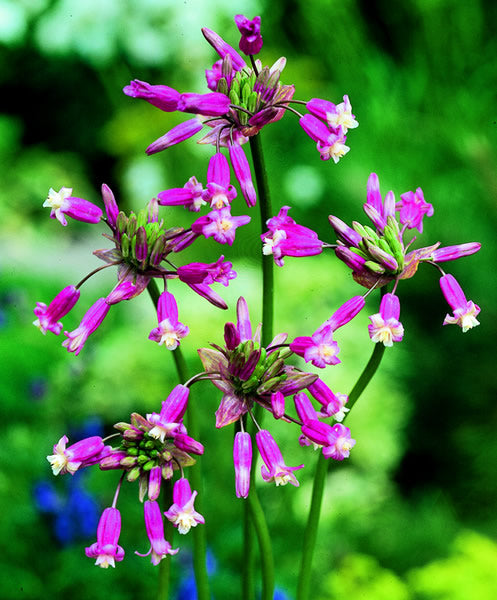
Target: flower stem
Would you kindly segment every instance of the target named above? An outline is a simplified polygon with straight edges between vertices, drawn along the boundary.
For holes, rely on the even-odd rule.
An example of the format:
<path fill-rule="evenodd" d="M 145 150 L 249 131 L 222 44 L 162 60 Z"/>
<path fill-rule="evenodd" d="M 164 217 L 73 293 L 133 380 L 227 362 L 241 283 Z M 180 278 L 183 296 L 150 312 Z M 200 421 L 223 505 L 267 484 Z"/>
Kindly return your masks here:
<path fill-rule="evenodd" d="M 267 220 L 272 216 L 272 211 L 267 176 L 259 133 L 258 135 L 249 138 L 257 187 L 261 221 L 261 233 L 264 233 Z M 266 346 L 272 341 L 273 323 L 274 283 L 273 262 L 272 257 L 263 255 L 259 244 L 259 249 L 262 259 L 262 276 L 263 280 L 262 303 L 262 345 Z"/>
<path fill-rule="evenodd" d="M 254 543 L 253 538 L 255 529 L 257 535 L 261 559 L 262 591 L 261 600 L 273 600 L 274 588 L 274 562 L 270 537 L 264 513 L 256 492 L 254 475 L 255 471 L 256 455 L 254 454 L 252 464 L 250 493 L 244 505 L 244 558 L 242 574 L 242 600 L 252 600 L 254 596 Z M 260 137 L 260 133 L 249 138 L 258 195 L 261 225 L 261 234 L 265 232 L 266 222 L 272 215 L 269 187 Z M 262 346 L 268 346 L 273 337 L 274 274 L 272 257 L 263 255 L 259 243 L 258 250 L 261 256 L 262 282 L 262 333 L 261 338 Z M 260 422 L 262 418 L 262 409 L 258 404 L 255 408 L 255 418 Z M 248 429 L 252 436 L 255 430 L 253 426 Z"/>
<path fill-rule="evenodd" d="M 207 546 L 206 541 L 205 526 L 194 528 L 192 533 L 194 542 L 193 557 L 193 563 L 198 600 L 210 600 L 208 576 L 206 562 L 206 554 Z M 202 513 L 202 481 L 199 458 L 189 474 L 189 480 L 192 488 L 199 492 L 196 501 L 196 509 Z M 159 567 L 159 585 L 158 600 L 167 600 L 167 592 L 169 585 L 169 560 L 161 560 Z M 172 352 L 180 385 L 188 380 L 188 369 L 183 355 L 179 347 Z M 195 439 L 199 437 L 198 424 L 193 406 L 190 402 L 187 411 L 188 429 L 189 435 Z M 160 294 L 156 281 L 152 278 L 146 288 L 156 308 Z"/>
<path fill-rule="evenodd" d="M 312 577 L 312 561 L 316 540 L 324 488 L 328 466 L 327 460 L 321 453 L 316 466 L 311 504 L 304 536 L 302 556 L 297 591 L 297 600 L 309 600 Z M 350 393 L 347 407 L 351 409 L 371 380 L 379 366 L 386 347 L 382 343 L 377 343 L 365 368 Z"/>

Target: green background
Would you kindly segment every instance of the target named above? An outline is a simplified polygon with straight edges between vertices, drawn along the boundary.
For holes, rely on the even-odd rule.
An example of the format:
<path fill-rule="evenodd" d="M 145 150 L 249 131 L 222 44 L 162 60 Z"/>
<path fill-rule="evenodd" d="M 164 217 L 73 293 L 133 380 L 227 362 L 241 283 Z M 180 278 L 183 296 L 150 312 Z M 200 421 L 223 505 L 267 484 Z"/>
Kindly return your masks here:
<path fill-rule="evenodd" d="M 124 96 L 121 88 L 134 78 L 198 93 L 206 91 L 204 72 L 218 58 L 199 32 L 203 25 L 215 30 L 236 48 L 238 41 L 233 14 L 261 15 L 264 41 L 261 59 L 269 66 L 283 54 L 288 61 L 281 81 L 296 84 L 295 98 L 321 97 L 338 103 L 348 93 L 360 127 L 348 133 L 349 153 L 336 165 L 320 161 L 314 145 L 291 114 L 262 132 L 274 212 L 287 203 L 296 221 L 316 230 L 323 241 L 335 241 L 326 216 L 366 222 L 362 209 L 369 172 L 377 172 L 383 194 L 391 188 L 397 195 L 421 186 L 436 215 L 426 220 L 419 245 L 482 241 L 481 253 L 446 266 L 481 309 L 480 327 L 463 335 L 458 327 L 441 327 L 447 308 L 439 288 L 437 271 L 426 267 L 399 286 L 405 341 L 387 351 L 379 374 L 362 397 L 348 423 L 357 442 L 349 461 L 330 467 L 315 560 L 315 599 L 332 600 L 340 597 L 430 600 L 493 599 L 497 594 L 497 475 L 495 334 L 496 330 L 495 228 L 497 217 L 496 4 L 490 1 L 412 0 L 400 4 L 354 0 L 295 2 L 125 0 L 0 0 L 0 141 L 1 175 L 0 388 L 4 435 L 0 450 L 0 521 L 2 598 L 72 597 L 133 598 L 156 589 L 156 568 L 132 552 L 148 547 L 135 485 L 124 486 L 120 500 L 126 561 L 107 571 L 95 568 L 82 550 L 94 537 L 61 548 L 54 537 L 50 520 L 36 510 L 32 495 L 34 483 L 51 478 L 46 456 L 60 436 L 97 414 L 109 429 L 133 410 L 144 414 L 156 410 L 176 382 L 171 355 L 146 339 L 157 320 L 147 295 L 115 307 L 78 357 L 68 354 L 54 335 L 42 336 L 31 324 L 36 301 L 49 302 L 59 290 L 100 265 L 90 252 L 109 244 L 100 237 L 101 228 L 71 221 L 64 229 L 42 207 L 49 188 L 72 187 L 75 195 L 99 203 L 100 184 L 110 184 L 122 208 L 137 210 L 162 189 L 182 186 L 192 174 L 204 183 L 211 147 L 198 146 L 191 140 L 152 157 L 144 156 L 145 147 L 185 117 Z M 214 413 L 220 396 L 204 382 L 191 390 L 201 417 L 205 510 L 208 544 L 218 563 L 212 581 L 215 598 L 235 598 L 242 559 L 242 502 L 234 496 L 231 429 L 214 430 Z M 238 230 L 233 248 L 219 247 L 212 239 L 199 241 L 185 253 L 185 260 L 215 260 L 223 251 L 240 276 L 220 291 L 230 308 L 223 313 L 178 284 L 169 287 L 178 299 L 180 318 L 193 332 L 181 344 L 191 369 L 200 369 L 195 348 L 221 342 L 224 321 L 233 320 L 235 299 L 242 294 L 249 300 L 253 322 L 259 320 L 258 215 L 237 198 L 233 213 L 252 215 L 252 225 Z M 277 273 L 275 330 L 308 336 L 347 298 L 361 292 L 345 267 L 330 254 L 290 260 Z M 274 544 L 278 587 L 292 597 L 316 454 L 297 445 L 297 429 L 265 418 L 279 443 L 288 465 L 307 464 L 298 474 L 300 489 L 259 484 Z M 342 364 L 326 370 L 324 377 L 335 391 L 348 394 L 373 349 L 367 333 L 368 315 L 377 312 L 378 298 L 372 297 L 355 321 L 337 333 Z M 84 285 L 80 303 L 64 320 L 64 328 L 75 329 L 86 308 L 111 289 L 115 275 L 105 271 Z M 86 484 L 103 508 L 111 504 L 117 475 L 93 470 Z M 185 561 L 191 541 L 176 536 L 172 545 L 183 550 L 171 560 L 174 586 L 186 575 Z M 160 211 L 170 225 L 189 223 L 191 213 L 166 207 Z M 64 481 L 54 481 L 63 495 Z"/>

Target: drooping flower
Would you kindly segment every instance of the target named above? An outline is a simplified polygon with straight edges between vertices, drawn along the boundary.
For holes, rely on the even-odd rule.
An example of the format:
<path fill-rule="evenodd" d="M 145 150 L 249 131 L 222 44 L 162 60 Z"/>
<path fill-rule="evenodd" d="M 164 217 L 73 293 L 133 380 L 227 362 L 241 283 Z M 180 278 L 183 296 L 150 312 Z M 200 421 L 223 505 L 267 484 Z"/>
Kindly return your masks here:
<path fill-rule="evenodd" d="M 440 278 L 440 285 L 444 296 L 453 310 L 453 316 L 447 314 L 444 321 L 443 325 L 451 324 L 455 324 L 461 327 L 463 332 L 465 332 L 480 324 L 476 317 L 480 311 L 480 307 L 472 302 L 467 300 L 462 289 L 456 279 L 451 274 L 447 274 Z"/>
<path fill-rule="evenodd" d="M 351 449 L 355 444 L 357 440 L 351 439 L 350 429 L 339 423 L 332 426 L 317 420 L 308 420 L 302 427 L 302 433 L 314 442 L 322 446 L 322 451 L 325 458 L 332 458 L 335 460 L 342 460 L 348 457 Z"/>
<path fill-rule="evenodd" d="M 351 111 L 352 111 L 349 96 L 345 95 L 342 103 L 336 105 L 326 100 L 314 98 L 307 102 L 306 107 L 311 114 L 326 122 L 329 127 L 336 131 L 341 127 L 344 134 L 350 129 L 358 127 L 358 123 Z"/>
<path fill-rule="evenodd" d="M 390 293 L 386 293 L 382 298 L 380 305 L 380 312 L 370 316 L 371 323 L 368 327 L 369 335 L 372 341 L 376 343 L 381 342 L 387 347 L 391 347 L 394 342 L 398 342 L 402 340 L 404 332 L 404 328 L 398 319 L 400 314 L 400 305 L 398 297 Z"/>
<path fill-rule="evenodd" d="M 174 437 L 174 433 L 180 430 L 181 422 L 187 408 L 189 393 L 189 388 L 183 385 L 177 385 L 162 404 L 161 413 L 155 413 L 147 414 L 147 420 L 154 426 L 148 432 L 148 436 L 158 439 L 163 443 L 166 437 Z"/>
<path fill-rule="evenodd" d="M 48 331 L 52 331 L 55 335 L 59 335 L 63 326 L 59 320 L 69 313 L 79 299 L 80 293 L 72 284 L 61 290 L 48 306 L 44 303 L 38 302 L 33 312 L 37 318 L 33 323 L 44 335 Z"/>
<path fill-rule="evenodd" d="M 151 561 L 153 565 L 157 565 L 168 555 L 173 555 L 177 553 L 179 549 L 173 549 L 170 543 L 165 539 L 164 532 L 164 526 L 160 508 L 156 501 L 148 500 L 144 502 L 144 513 L 146 530 L 151 546 L 149 551 L 143 555 L 135 550 L 135 554 L 142 556 L 151 556 Z"/>
<path fill-rule="evenodd" d="M 261 467 L 261 473 L 264 480 L 268 482 L 273 481 L 277 486 L 289 483 L 297 487 L 300 485 L 294 474 L 293 471 L 301 469 L 305 465 L 300 465 L 296 467 L 290 467 L 285 464 L 280 449 L 269 431 L 265 430 L 259 430 L 256 435 L 257 446 L 265 465 Z"/>
<path fill-rule="evenodd" d="M 180 534 L 187 534 L 191 527 L 195 527 L 200 523 L 205 523 L 204 517 L 199 513 L 194 510 L 194 502 L 197 495 L 197 491 L 192 492 L 188 480 L 183 477 L 176 481 L 173 490 L 173 505 L 164 513 L 167 519 L 177 527 Z"/>
<path fill-rule="evenodd" d="M 252 443 L 250 433 L 240 431 L 235 434 L 233 450 L 233 455 L 235 474 L 235 482 L 236 496 L 239 498 L 247 498 L 250 488 L 250 477 L 252 461 Z"/>
<path fill-rule="evenodd" d="M 78 221 L 90 223 L 98 223 L 102 215 L 102 210 L 92 203 L 81 198 L 72 197 L 72 188 L 62 187 L 59 192 L 55 192 L 54 188 L 50 188 L 48 196 L 42 207 L 51 207 L 51 212 L 50 217 L 59 221 L 63 226 L 67 225 L 66 215 Z"/>
<path fill-rule="evenodd" d="M 122 547 L 118 545 L 121 528 L 121 515 L 117 508 L 110 507 L 104 510 L 99 522 L 97 532 L 97 542 L 93 544 L 85 549 L 86 556 L 97 559 L 95 564 L 103 568 L 107 568 L 110 566 L 115 567 L 115 561 L 122 561 L 124 557 L 124 551 Z"/>
<path fill-rule="evenodd" d="M 215 263 L 190 263 L 186 265 L 178 267 L 178 275 L 180 280 L 189 284 L 204 284 L 209 285 L 215 282 L 219 282 L 226 286 L 228 286 L 230 280 L 236 278 L 237 274 L 232 268 L 232 263 L 224 260 L 223 254 Z"/>
<path fill-rule="evenodd" d="M 174 350 L 178 347 L 180 340 L 189 334 L 189 328 L 178 321 L 178 311 L 176 301 L 173 295 L 166 291 L 159 296 L 157 307 L 158 326 L 150 332 L 149 339 L 156 342 L 160 345 L 164 345 L 168 350 Z"/>
<path fill-rule="evenodd" d="M 96 331 L 103 321 L 108 312 L 110 307 L 105 298 L 100 298 L 85 314 L 79 326 L 71 332 L 64 332 L 68 339 L 61 344 L 70 352 L 73 352 L 78 355 L 90 335 Z"/>

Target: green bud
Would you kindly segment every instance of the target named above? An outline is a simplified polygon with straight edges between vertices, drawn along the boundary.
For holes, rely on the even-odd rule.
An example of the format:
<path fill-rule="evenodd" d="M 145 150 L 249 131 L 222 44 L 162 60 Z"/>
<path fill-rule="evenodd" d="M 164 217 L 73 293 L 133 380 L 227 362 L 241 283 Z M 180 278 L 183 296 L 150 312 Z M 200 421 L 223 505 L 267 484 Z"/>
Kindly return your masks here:
<path fill-rule="evenodd" d="M 118 231 L 122 234 L 126 231 L 128 222 L 128 218 L 127 217 L 123 211 L 120 211 L 117 217 L 116 222 L 116 226 Z"/>
<path fill-rule="evenodd" d="M 363 237 L 368 237 L 368 234 L 366 230 L 359 222 L 355 221 L 353 221 L 352 224 L 353 229 L 360 235 Z"/>
<path fill-rule="evenodd" d="M 250 115 L 243 111 L 239 110 L 238 109 L 237 113 L 239 120 L 242 125 L 247 125 Z"/>
<path fill-rule="evenodd" d="M 230 90 L 228 95 L 231 103 L 235 105 L 240 105 L 240 99 L 238 94 L 233 88 L 233 83 L 232 85 L 232 89 Z"/>
<path fill-rule="evenodd" d="M 242 101 L 245 106 L 247 106 L 249 97 L 252 91 L 252 89 L 249 83 L 246 79 L 243 83 L 241 90 L 241 95 Z"/>
<path fill-rule="evenodd" d="M 281 377 L 274 377 L 272 378 L 267 380 L 262 383 L 257 389 L 257 394 L 262 394 L 267 393 L 275 389 L 281 382 L 282 381 Z"/>
<path fill-rule="evenodd" d="M 247 108 L 251 113 L 255 113 L 256 111 L 258 100 L 258 94 L 254 91 L 252 91 L 248 98 L 247 103 Z"/>
<path fill-rule="evenodd" d="M 130 447 L 128 441 L 127 448 L 127 454 L 131 456 L 138 456 L 139 451 L 138 448 L 134 447 Z"/>
<path fill-rule="evenodd" d="M 248 380 L 242 383 L 241 387 L 244 392 L 247 392 L 251 390 L 256 386 L 257 386 L 259 382 L 259 378 L 255 375 L 253 374 Z"/>
<path fill-rule="evenodd" d="M 141 454 L 137 457 L 137 461 L 139 465 L 144 465 L 149 459 L 148 455 L 144 454 Z"/>
<path fill-rule="evenodd" d="M 239 98 L 240 96 L 240 81 L 236 79 L 234 79 L 231 84 L 230 93 L 231 94 L 232 92 L 236 94 Z"/>
<path fill-rule="evenodd" d="M 380 238 L 379 237 L 376 232 L 372 228 L 368 226 L 364 226 L 364 228 L 370 238 L 376 242 L 378 242 Z"/>
<path fill-rule="evenodd" d="M 130 241 L 128 235 L 124 232 L 121 237 L 121 253 L 124 258 L 128 257 L 130 252 Z"/>
<path fill-rule="evenodd" d="M 136 232 L 137 226 L 137 220 L 136 215 L 132 212 L 131 211 L 128 221 L 127 233 L 130 239 L 131 238 L 132 238 Z"/>
<path fill-rule="evenodd" d="M 150 460 L 144 464 L 142 468 L 144 472 L 145 471 L 147 472 L 150 471 L 154 466 L 155 468 L 156 464 L 154 460 Z"/>
<path fill-rule="evenodd" d="M 217 86 L 217 92 L 227 95 L 228 95 L 228 88 L 227 81 L 225 77 L 223 77 L 218 81 Z"/>
<path fill-rule="evenodd" d="M 286 348 L 279 351 L 279 355 L 281 359 L 285 360 L 290 357 L 293 353 L 290 349 L 291 348 Z"/>
<path fill-rule="evenodd" d="M 279 70 L 275 70 L 270 76 L 266 85 L 266 87 L 272 89 L 272 88 L 276 88 L 278 86 L 280 75 L 281 77 L 281 73 Z"/>
<path fill-rule="evenodd" d="M 276 376 L 280 371 L 284 365 L 284 360 L 280 358 L 280 359 L 275 362 L 274 363 L 270 368 L 266 370 L 264 377 L 268 379 L 270 379 Z"/>
<path fill-rule="evenodd" d="M 134 468 L 130 470 L 127 474 L 126 478 L 128 482 L 132 482 L 136 480 L 140 475 L 140 467 L 134 467 Z"/>
<path fill-rule="evenodd" d="M 126 468 L 130 468 L 135 466 L 137 461 L 135 456 L 128 456 L 120 460 L 120 463 L 119 463 L 122 467 Z"/>
<path fill-rule="evenodd" d="M 149 439 L 149 440 L 146 441 L 144 445 L 144 448 L 151 450 L 151 449 L 155 448 L 155 443 L 154 441 Z"/>
<path fill-rule="evenodd" d="M 385 270 L 382 266 L 377 263 L 373 261 L 366 261 L 364 264 L 365 267 L 377 274 L 382 274 L 386 271 Z"/>
<path fill-rule="evenodd" d="M 265 364 L 266 369 L 269 369 L 275 361 L 279 358 L 280 358 L 280 350 L 276 350 L 269 354 L 266 359 Z"/>
<path fill-rule="evenodd" d="M 119 431 L 123 432 L 129 429 L 131 429 L 131 425 L 127 423 L 123 422 L 118 422 L 120 423 L 116 423 L 113 427 Z"/>
<path fill-rule="evenodd" d="M 137 218 L 137 228 L 146 226 L 148 222 L 148 211 L 147 209 L 143 209 L 139 211 Z"/>

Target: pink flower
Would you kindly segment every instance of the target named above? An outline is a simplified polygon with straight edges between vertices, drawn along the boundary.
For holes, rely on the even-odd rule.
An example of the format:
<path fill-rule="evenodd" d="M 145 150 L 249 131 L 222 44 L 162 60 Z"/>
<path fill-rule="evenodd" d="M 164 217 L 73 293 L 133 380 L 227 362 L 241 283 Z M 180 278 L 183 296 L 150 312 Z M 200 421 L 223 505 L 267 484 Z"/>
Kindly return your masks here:
<path fill-rule="evenodd" d="M 110 566 L 115 567 L 115 561 L 122 561 L 124 557 L 124 550 L 118 543 L 121 527 L 121 518 L 119 510 L 111 507 L 104 510 L 99 522 L 97 530 L 97 542 L 93 544 L 85 549 L 86 556 L 97 559 L 95 564 L 103 568 Z"/>
<path fill-rule="evenodd" d="M 332 339 L 333 331 L 330 325 L 327 325 L 318 329 L 311 337 L 306 336 L 296 337 L 290 345 L 290 349 L 298 355 L 304 357 L 306 363 L 310 361 L 315 367 L 323 368 L 327 365 L 335 365 L 341 362 L 336 356 L 339 351 L 338 344 Z"/>
<path fill-rule="evenodd" d="M 259 53 L 263 45 L 263 40 L 260 33 L 261 17 L 257 16 L 250 20 L 242 15 L 235 15 L 235 22 L 242 36 L 239 45 L 240 50 L 247 55 L 254 55 Z"/>
<path fill-rule="evenodd" d="M 248 497 L 250 486 L 250 478 L 252 459 L 252 445 L 250 433 L 240 431 L 236 433 L 234 440 L 233 454 L 235 473 L 235 478 L 236 496 L 244 498 Z"/>
<path fill-rule="evenodd" d="M 192 492 L 188 480 L 182 477 L 176 481 L 173 491 L 173 504 L 168 511 L 164 513 L 167 519 L 173 523 L 177 527 L 180 534 L 187 534 L 192 527 L 196 527 L 200 523 L 205 523 L 204 517 L 199 513 L 194 510 L 194 502 L 197 495 L 197 491 Z"/>
<path fill-rule="evenodd" d="M 189 334 L 189 328 L 178 321 L 178 311 L 176 301 L 173 295 L 166 291 L 160 295 L 157 306 L 158 326 L 150 332 L 149 339 L 156 342 L 160 345 L 164 345 L 168 350 L 174 350 L 178 347 L 180 340 Z"/>
<path fill-rule="evenodd" d="M 72 192 L 71 188 L 62 187 L 59 192 L 55 192 L 54 188 L 50 188 L 48 196 L 42 207 L 51 207 L 51 212 L 50 217 L 59 221 L 63 226 L 67 225 L 66 215 L 76 220 L 89 223 L 98 223 L 102 215 L 102 210 L 98 207 L 90 202 L 81 198 L 71 197 Z"/>
<path fill-rule="evenodd" d="M 462 289 L 456 279 L 451 274 L 446 274 L 440 280 L 440 285 L 445 298 L 453 310 L 453 316 L 447 314 L 444 321 L 443 325 L 451 324 L 455 324 L 461 327 L 464 333 L 480 324 L 476 317 L 480 311 L 480 307 L 472 302 L 467 300 Z"/>
<path fill-rule="evenodd" d="M 59 336 L 63 326 L 59 319 L 65 316 L 74 306 L 79 299 L 80 293 L 78 289 L 71 285 L 64 288 L 52 301 L 48 307 L 44 303 L 38 302 L 33 312 L 37 318 L 33 323 L 45 335 L 48 330 Z"/>
<path fill-rule="evenodd" d="M 380 312 L 369 317 L 372 323 L 368 327 L 369 335 L 372 341 L 376 343 L 381 342 L 387 347 L 391 347 L 394 342 L 398 342 L 402 340 L 404 332 L 404 328 L 398 319 L 400 314 L 400 305 L 398 297 L 392 293 L 388 293 L 383 296 L 380 305 Z"/>
<path fill-rule="evenodd" d="M 258 448 L 265 465 L 261 467 L 261 473 L 263 478 L 266 482 L 273 481 L 277 486 L 289 483 L 297 487 L 300 485 L 293 472 L 294 471 L 303 468 L 304 464 L 293 468 L 285 465 L 280 449 L 268 430 L 259 430 L 256 435 L 256 440 Z"/>
<path fill-rule="evenodd" d="M 208 214 L 197 219 L 192 225 L 192 231 L 197 234 L 203 235 L 207 238 L 212 236 L 219 243 L 223 244 L 226 243 L 231 246 L 235 238 L 235 231 L 237 227 L 247 224 L 252 219 L 248 216 L 232 216 L 230 212 L 230 207 L 227 206 L 218 210 L 213 210 Z"/>
<path fill-rule="evenodd" d="M 164 442 L 166 437 L 174 437 L 174 435 L 180 428 L 187 406 L 189 394 L 189 388 L 183 385 L 177 385 L 171 392 L 166 400 L 162 402 L 162 406 L 160 414 L 156 413 L 147 414 L 147 421 L 154 426 L 148 432 L 150 436 Z"/>
<path fill-rule="evenodd" d="M 205 202 L 209 203 L 212 209 L 220 209 L 226 206 L 230 206 L 231 202 L 237 195 L 236 189 L 230 183 L 230 173 L 228 161 L 222 153 L 218 152 L 211 157 L 209 164 L 207 175 L 207 184 L 206 189 L 203 193 L 202 197 Z"/>
<path fill-rule="evenodd" d="M 104 448 L 104 444 L 101 437 L 97 436 L 86 438 L 66 448 L 68 438 L 64 435 L 53 448 L 54 454 L 47 456 L 47 460 L 50 462 L 54 475 L 69 473 L 72 475 L 82 466 L 94 457 L 99 455 Z"/>
<path fill-rule="evenodd" d="M 73 352 L 77 355 L 79 354 L 89 336 L 98 329 L 108 312 L 110 307 L 105 298 L 100 298 L 86 313 L 77 329 L 70 332 L 65 331 L 64 334 L 68 339 L 63 342 L 62 346 L 66 347 L 69 352 Z"/>
<path fill-rule="evenodd" d="M 146 556 L 151 555 L 151 561 L 154 566 L 159 564 L 167 555 L 173 555 L 177 553 L 179 549 L 173 549 L 170 543 L 164 538 L 164 526 L 160 508 L 156 501 L 148 500 L 144 502 L 144 512 L 145 524 L 148 537 L 151 544 L 150 550 L 144 554 L 139 553 L 135 551 L 138 556 Z"/>
<path fill-rule="evenodd" d="M 425 201 L 423 193 L 421 188 L 417 188 L 415 192 L 410 191 L 401 195 L 401 201 L 396 205 L 396 209 L 400 211 L 399 216 L 400 223 L 407 226 L 408 229 L 417 228 L 421 234 L 423 230 L 422 220 L 425 214 L 430 218 L 434 213 L 433 206 Z"/>

